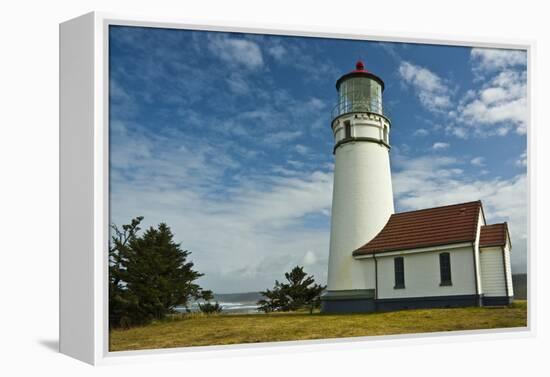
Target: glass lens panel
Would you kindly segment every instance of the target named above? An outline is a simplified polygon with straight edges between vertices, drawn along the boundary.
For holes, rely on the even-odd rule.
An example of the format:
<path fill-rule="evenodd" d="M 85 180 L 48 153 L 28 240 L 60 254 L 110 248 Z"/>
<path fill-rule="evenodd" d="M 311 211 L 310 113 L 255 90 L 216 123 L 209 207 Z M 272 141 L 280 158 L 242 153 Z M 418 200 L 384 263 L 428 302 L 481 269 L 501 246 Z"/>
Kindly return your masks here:
<path fill-rule="evenodd" d="M 381 85 L 376 81 L 367 77 L 355 77 L 346 80 L 341 84 L 338 96 L 338 115 L 350 112 L 359 112 L 368 111 L 382 114 L 382 110 Z"/>

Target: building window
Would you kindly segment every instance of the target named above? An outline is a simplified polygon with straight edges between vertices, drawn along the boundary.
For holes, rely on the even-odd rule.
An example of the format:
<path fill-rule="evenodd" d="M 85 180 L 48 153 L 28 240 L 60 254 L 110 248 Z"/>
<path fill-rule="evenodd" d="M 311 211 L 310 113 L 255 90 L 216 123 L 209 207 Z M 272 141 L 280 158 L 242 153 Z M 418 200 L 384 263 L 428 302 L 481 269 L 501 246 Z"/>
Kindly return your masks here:
<path fill-rule="evenodd" d="M 394 290 L 395 289 L 400 289 L 405 288 L 404 275 L 404 262 L 403 257 L 395 257 L 394 260 L 395 282 Z"/>
<path fill-rule="evenodd" d="M 439 253 L 440 271 L 441 281 L 440 286 L 447 286 L 452 285 L 451 276 L 451 267 L 450 256 L 449 252 Z"/>
<path fill-rule="evenodd" d="M 344 123 L 345 135 L 345 139 L 351 138 L 351 125 L 349 121 L 345 121 Z"/>

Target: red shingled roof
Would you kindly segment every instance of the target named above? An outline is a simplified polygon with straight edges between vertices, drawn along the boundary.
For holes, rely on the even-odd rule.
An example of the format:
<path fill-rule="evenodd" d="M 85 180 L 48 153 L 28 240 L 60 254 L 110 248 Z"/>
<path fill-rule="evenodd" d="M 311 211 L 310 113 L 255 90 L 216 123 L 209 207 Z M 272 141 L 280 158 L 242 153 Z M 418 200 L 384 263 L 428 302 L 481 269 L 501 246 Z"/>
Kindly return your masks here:
<path fill-rule="evenodd" d="M 507 239 L 508 233 L 507 222 L 504 223 L 482 226 L 480 232 L 480 243 L 479 247 L 501 246 L 505 246 Z"/>
<path fill-rule="evenodd" d="M 369 242 L 353 252 L 354 256 L 391 251 L 404 250 L 466 242 L 475 242 L 479 216 L 482 209 L 481 201 L 476 201 L 407 212 L 398 213 L 391 216 L 383 229 Z"/>

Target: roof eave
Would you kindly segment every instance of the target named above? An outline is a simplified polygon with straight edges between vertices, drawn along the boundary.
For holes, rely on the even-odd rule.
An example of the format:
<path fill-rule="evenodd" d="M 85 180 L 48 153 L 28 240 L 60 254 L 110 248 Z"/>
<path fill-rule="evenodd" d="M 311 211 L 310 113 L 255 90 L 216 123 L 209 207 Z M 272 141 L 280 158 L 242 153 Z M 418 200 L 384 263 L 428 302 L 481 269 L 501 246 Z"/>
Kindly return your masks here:
<path fill-rule="evenodd" d="M 386 253 L 395 252 L 399 252 L 412 251 L 426 248 L 430 248 L 450 245 L 454 245 L 467 243 L 471 243 L 475 241 L 475 239 L 468 239 L 462 240 L 457 241 L 433 244 L 424 245 L 418 246 L 411 248 L 399 248 L 385 249 L 365 252 L 361 253 L 358 249 L 352 252 L 352 257 L 361 256 L 376 255 Z"/>

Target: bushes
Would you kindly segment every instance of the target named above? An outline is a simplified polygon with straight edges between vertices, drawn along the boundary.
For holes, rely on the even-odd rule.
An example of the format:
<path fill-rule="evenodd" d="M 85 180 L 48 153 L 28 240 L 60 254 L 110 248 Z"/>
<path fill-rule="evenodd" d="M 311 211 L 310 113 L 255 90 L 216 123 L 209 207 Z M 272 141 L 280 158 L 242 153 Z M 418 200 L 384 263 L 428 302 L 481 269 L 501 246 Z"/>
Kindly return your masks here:
<path fill-rule="evenodd" d="M 198 303 L 198 306 L 201 312 L 205 314 L 217 314 L 221 313 L 223 309 L 216 300 L 215 305 L 208 301 L 203 304 Z"/>

